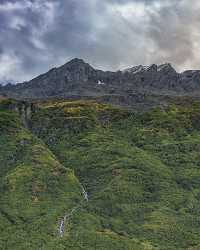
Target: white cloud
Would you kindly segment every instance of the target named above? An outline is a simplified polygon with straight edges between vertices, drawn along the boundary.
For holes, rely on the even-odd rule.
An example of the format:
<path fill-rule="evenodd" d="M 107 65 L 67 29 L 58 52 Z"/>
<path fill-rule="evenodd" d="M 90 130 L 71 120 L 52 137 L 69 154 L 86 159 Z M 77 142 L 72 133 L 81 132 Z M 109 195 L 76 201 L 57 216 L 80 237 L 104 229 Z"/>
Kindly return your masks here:
<path fill-rule="evenodd" d="M 8 12 L 20 10 L 30 8 L 32 5 L 31 1 L 27 0 L 28 1 L 21 0 L 23 1 L 18 2 L 20 1 L 16 2 L 8 2 L 0 3 L 0 11 Z"/>
<path fill-rule="evenodd" d="M 22 27 L 26 26 L 26 23 L 24 19 L 18 16 L 14 16 L 11 18 L 10 19 L 9 27 L 12 29 L 20 30 Z"/>
<path fill-rule="evenodd" d="M 145 4 L 141 2 L 137 2 L 135 3 L 128 3 L 123 5 L 117 4 L 110 4 L 110 9 L 111 7 L 112 11 L 119 13 L 123 17 L 127 19 L 134 19 L 132 18 L 138 19 L 142 19 L 146 17 L 146 11 Z"/>
<path fill-rule="evenodd" d="M 16 75 L 19 69 L 19 66 L 21 62 L 20 61 L 15 55 L 11 54 L 7 54 L 0 57 L 0 79 L 6 80 L 7 79 L 11 79 L 15 78 L 15 73 Z"/>

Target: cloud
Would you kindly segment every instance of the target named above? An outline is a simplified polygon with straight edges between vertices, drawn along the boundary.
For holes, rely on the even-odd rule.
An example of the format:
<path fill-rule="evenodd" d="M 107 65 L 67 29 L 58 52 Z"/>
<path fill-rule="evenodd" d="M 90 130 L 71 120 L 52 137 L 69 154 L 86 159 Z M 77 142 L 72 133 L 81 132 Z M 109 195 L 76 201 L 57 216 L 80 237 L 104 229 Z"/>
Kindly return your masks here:
<path fill-rule="evenodd" d="M 43 41 L 43 37 L 49 29 L 49 26 L 53 25 L 54 19 L 54 12 L 56 3 L 45 1 L 38 1 L 20 0 L 22 1 L 10 2 L 12 1 L 0 3 L 0 30 L 1 34 L 0 39 L 0 46 L 1 50 L 0 57 L 1 66 L 6 58 L 6 62 L 3 68 L 7 67 L 7 70 L 0 70 L 0 77 L 5 73 L 4 78 L 13 78 L 17 81 L 21 81 L 26 80 L 36 75 L 42 70 L 46 70 L 46 63 L 48 66 L 48 48 Z M 8 65 L 8 57 L 12 61 Z"/>
<path fill-rule="evenodd" d="M 17 81 L 27 80 L 47 70 L 52 67 L 59 65 L 74 57 L 79 57 L 84 59 L 96 67 L 113 70 L 139 64 L 144 64 L 171 62 L 179 71 L 188 68 L 200 68 L 200 47 L 199 16 L 200 4 L 198 0 L 82 0 L 2 0 L 0 4 L 0 79 L 14 79 Z"/>
<path fill-rule="evenodd" d="M 18 58 L 13 55 L 5 54 L 3 54 L 0 58 L 0 77 L 2 84 L 5 80 L 5 82 L 9 82 L 12 78 L 12 75 L 10 75 L 10 71 L 13 74 L 17 73 L 18 69 L 19 70 L 21 69 L 17 67 L 19 67 L 21 62 L 20 62 Z"/>
<path fill-rule="evenodd" d="M 198 1 L 194 0 L 190 2 L 186 0 L 180 1 L 169 1 L 166 6 L 160 6 L 160 8 L 155 11 L 150 13 L 150 18 L 149 25 L 147 31 L 147 36 L 153 41 L 154 47 L 154 51 L 158 52 L 154 58 L 156 62 L 163 61 L 167 61 L 171 62 L 180 70 L 187 68 L 199 68 L 200 66 L 199 54 L 200 50 L 200 46 L 199 37 L 200 35 L 198 27 L 199 27 L 200 18 L 198 13 L 200 9 L 200 5 Z"/>

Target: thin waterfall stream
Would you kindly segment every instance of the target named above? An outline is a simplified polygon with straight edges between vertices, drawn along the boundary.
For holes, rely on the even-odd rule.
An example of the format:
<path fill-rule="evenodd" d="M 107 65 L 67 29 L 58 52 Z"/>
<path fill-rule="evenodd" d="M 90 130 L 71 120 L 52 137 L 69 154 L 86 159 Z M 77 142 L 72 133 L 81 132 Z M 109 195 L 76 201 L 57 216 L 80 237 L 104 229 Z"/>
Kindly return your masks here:
<path fill-rule="evenodd" d="M 63 218 L 61 220 L 59 226 L 59 234 L 62 238 L 64 236 L 64 232 L 65 224 L 66 220 L 70 218 L 79 207 L 80 209 L 80 205 L 75 207 L 70 211 L 72 212 L 65 214 Z M 82 184 L 81 185 L 82 194 L 83 196 L 85 201 L 87 202 L 89 201 L 89 197 L 87 192 Z"/>

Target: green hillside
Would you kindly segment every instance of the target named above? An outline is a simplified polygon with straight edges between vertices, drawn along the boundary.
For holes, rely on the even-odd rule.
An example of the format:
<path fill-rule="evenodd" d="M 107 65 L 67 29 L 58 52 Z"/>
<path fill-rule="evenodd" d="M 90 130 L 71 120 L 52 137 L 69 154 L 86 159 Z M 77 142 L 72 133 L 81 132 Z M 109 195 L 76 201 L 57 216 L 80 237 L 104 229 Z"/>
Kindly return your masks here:
<path fill-rule="evenodd" d="M 87 101 L 58 101 L 30 104 L 3 99 L 0 102 L 0 249 L 32 249 L 121 250 L 159 249 L 163 250 L 178 249 L 184 249 L 193 250 L 200 249 L 200 103 L 188 101 L 174 103 L 163 109 L 154 109 L 145 113 L 135 113 L 103 104 Z M 61 226 L 66 215 L 64 227 Z"/>

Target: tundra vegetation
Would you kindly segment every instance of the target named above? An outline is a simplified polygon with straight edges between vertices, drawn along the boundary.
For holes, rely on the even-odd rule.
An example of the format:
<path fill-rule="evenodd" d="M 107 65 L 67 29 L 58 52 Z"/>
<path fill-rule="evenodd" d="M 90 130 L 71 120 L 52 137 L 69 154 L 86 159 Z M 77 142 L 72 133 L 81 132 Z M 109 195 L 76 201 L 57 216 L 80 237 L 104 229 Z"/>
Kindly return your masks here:
<path fill-rule="evenodd" d="M 134 112 L 91 101 L 65 101 L 59 100 L 34 103 L 29 110 L 30 104 L 18 101 L 2 98 L 0 103 L 0 249 L 31 250 L 39 249 L 110 250 L 141 250 L 145 249 L 176 250 L 186 249 L 191 250 L 200 249 L 200 103 L 186 100 L 174 102 L 163 108 L 155 108 L 144 113 Z M 63 217 L 66 216 L 62 236 L 58 230 Z M 83 186 L 87 193 L 88 201 L 83 190 Z"/>

